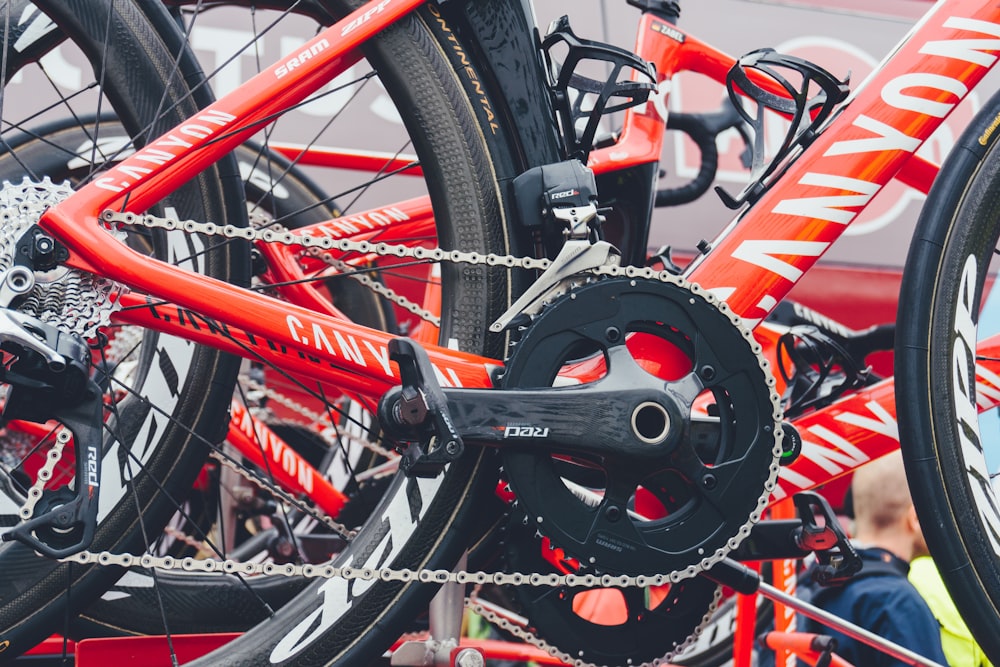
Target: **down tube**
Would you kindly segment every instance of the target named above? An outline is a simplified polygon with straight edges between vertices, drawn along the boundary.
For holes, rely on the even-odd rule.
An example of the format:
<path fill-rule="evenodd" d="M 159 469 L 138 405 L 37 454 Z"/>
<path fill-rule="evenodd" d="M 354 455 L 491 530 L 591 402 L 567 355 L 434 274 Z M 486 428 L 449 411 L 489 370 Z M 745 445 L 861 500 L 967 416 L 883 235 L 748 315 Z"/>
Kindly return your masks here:
<path fill-rule="evenodd" d="M 1000 46 L 1000 6 L 975 0 L 957 0 L 939 3 L 903 42 L 890 60 L 857 91 L 854 98 L 809 148 L 788 169 L 779 182 L 712 244 L 713 250 L 690 268 L 687 277 L 720 297 L 753 328 L 784 298 L 801 276 L 818 260 L 864 207 L 895 174 L 995 63 Z"/>

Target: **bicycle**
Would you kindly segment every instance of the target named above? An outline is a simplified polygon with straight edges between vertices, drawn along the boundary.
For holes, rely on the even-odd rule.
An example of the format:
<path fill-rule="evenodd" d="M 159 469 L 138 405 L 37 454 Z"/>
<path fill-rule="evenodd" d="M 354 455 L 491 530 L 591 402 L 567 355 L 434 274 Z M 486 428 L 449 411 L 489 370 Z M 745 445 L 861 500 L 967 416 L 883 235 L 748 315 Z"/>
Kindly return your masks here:
<path fill-rule="evenodd" d="M 472 367 L 468 368 L 469 372 L 467 377 L 460 375 L 458 367 L 453 365 L 451 366 L 446 365 L 446 359 L 450 360 L 452 355 L 445 352 L 434 351 L 431 358 L 438 362 L 446 371 L 450 368 L 455 372 L 455 377 L 461 377 L 465 386 L 476 386 L 478 377 L 478 384 L 488 384 L 489 378 L 479 371 L 473 372 Z M 361 391 L 364 390 L 368 391 L 385 389 L 390 383 L 385 380 L 385 378 L 378 378 L 378 383 L 373 387 L 366 388 L 358 386 L 358 382 L 351 382 L 350 378 L 342 374 L 336 374 L 333 378 L 335 384 L 341 385 L 349 388 L 353 390 Z M 767 458 L 766 473 L 763 469 L 764 467 L 762 462 L 758 461 L 757 463 L 761 466 L 761 470 L 757 472 L 764 477 L 765 481 L 761 482 L 764 488 L 773 480 L 773 476 L 777 474 L 776 459 L 780 453 L 777 449 L 772 449 L 769 456 L 761 458 Z M 276 342 L 280 341 L 283 345 L 290 346 L 290 349 L 296 349 L 297 344 L 300 350 L 303 346 L 301 339 L 301 334 L 299 334 L 299 330 L 297 328 L 292 332 L 271 332 L 276 334 Z M 769 393 L 766 397 L 762 395 L 756 397 L 757 401 L 757 408 L 762 414 L 767 411 L 768 415 L 772 413 L 775 402 L 772 395 Z M 642 414 L 644 426 L 650 426 L 653 428 L 652 435 L 657 435 L 656 426 L 661 423 L 657 419 L 658 412 L 655 408 L 651 408 L 652 412 L 646 411 Z M 136 205 L 140 206 L 149 200 L 143 198 L 144 186 L 140 187 L 142 185 L 142 181 L 138 181 L 136 182 L 129 182 L 128 188 L 134 185 L 139 189 L 139 196 L 132 196 L 129 200 L 129 205 Z M 608 288 L 608 283 L 595 283 L 595 286 L 587 287 L 573 293 L 579 298 L 585 294 L 592 294 L 599 293 Z M 431 469 L 440 464 L 432 461 L 421 461 L 421 458 L 416 451 L 416 447 L 412 449 L 408 449 L 407 451 L 412 452 L 413 461 L 413 465 L 429 465 Z M 381 366 L 379 359 L 385 359 L 382 357 L 373 350 L 371 355 L 361 356 L 361 358 L 371 366 L 377 368 Z M 372 13 L 370 17 L 362 21 L 363 27 L 366 28 L 377 26 L 381 27 L 380 21 L 382 17 L 379 17 L 377 13 Z M 178 291 L 167 285 L 157 285 L 157 291 L 162 288 L 166 292 L 165 296 L 179 296 L 183 297 L 183 295 L 176 292 Z M 309 322 L 315 324 L 318 322 L 313 316 L 302 313 L 301 314 L 296 311 L 295 317 L 299 319 L 302 322 Z M 695 268 L 695 272 L 702 270 L 709 265 L 710 258 L 712 253 L 710 253 L 705 259 L 701 260 Z M 369 337 L 367 338 L 360 338 L 361 341 L 367 340 L 372 343 L 372 347 L 378 349 L 376 343 L 381 344 L 386 341 L 383 339 Z M 725 546 L 720 546 L 713 556 L 724 556 L 728 551 L 727 547 L 732 548 L 731 544 L 725 544 Z M 630 278 L 641 278 L 654 276 L 655 274 L 651 272 L 647 273 L 639 272 L 634 272 L 634 275 Z M 59 211 L 59 207 L 57 206 L 46 215 L 58 221 Z M 751 517 L 758 508 L 756 504 L 751 508 L 748 509 L 749 499 L 745 499 L 744 508 L 750 513 Z M 346 331 L 351 335 L 361 336 L 361 332 L 356 328 L 348 327 L 343 330 Z M 693 571 L 689 569 L 684 573 L 692 575 L 696 574 L 700 567 L 704 565 L 704 563 L 699 563 L 698 566 L 688 566 L 693 569 Z M 324 320 L 322 325 L 317 325 L 321 328 L 311 330 L 307 327 L 306 332 L 315 334 L 316 331 L 322 333 L 327 330 L 321 327 L 327 324 Z M 233 324 L 243 324 L 244 326 L 254 324 L 249 322 L 246 318 L 239 318 L 238 316 Z M 62 232 L 69 231 L 64 229 L 65 225 L 61 226 L 56 225 L 51 228 L 54 230 L 58 230 L 60 237 Z M 796 166 L 802 164 L 802 160 L 792 163 L 787 173 L 792 173 Z M 771 421 L 772 433 L 777 430 L 777 426 L 779 425 L 771 415 Z M 133 280 L 136 286 L 143 285 L 146 280 L 150 280 L 146 277 L 141 280 Z M 200 116 L 200 118 L 213 118 L 221 122 L 224 118 L 221 116 Z M 527 337 L 532 335 L 530 327 L 525 338 L 521 343 L 523 345 L 531 339 Z M 250 643 L 249 634 L 248 637 L 238 642 L 245 646 Z M 109 186 L 116 187 L 118 186 L 114 183 L 105 180 L 104 185 Z M 231 139 L 227 137 L 227 141 L 234 141 L 241 138 L 235 135 Z M 304 64 L 297 61 L 296 65 L 302 65 L 303 69 L 308 67 L 308 63 Z M 538 164 L 549 164 L 549 160 L 543 160 L 538 162 Z M 402 606 L 392 611 L 402 613 Z M 301 368 L 297 366 L 297 370 L 302 371 L 307 371 L 311 369 Z M 761 372 L 753 368 L 752 364 L 750 366 L 753 373 Z M 530 263 L 525 263 L 524 266 L 527 267 L 536 266 Z M 656 300 L 656 297 L 663 295 L 657 295 L 654 291 L 652 299 Z M 711 303 L 711 298 L 703 297 L 706 302 Z M 182 304 L 186 301 L 182 298 L 176 300 Z M 237 301 L 249 305 L 249 300 Z M 204 231 L 209 231 L 208 228 L 195 227 Z M 213 315 L 213 310 L 207 310 L 209 316 Z M 550 326 L 555 326 L 550 318 L 548 321 Z M 517 431 L 517 434 L 513 437 L 520 437 L 521 431 Z M 94 192 L 97 188 L 91 187 L 89 191 Z M 365 639 L 376 643 L 377 640 L 372 640 L 367 637 Z M 572 299 L 568 298 L 562 302 L 567 303 Z M 818 141 L 822 141 L 824 136 L 829 136 L 827 135 L 822 135 Z M 516 425 L 519 429 L 524 427 L 526 425 Z M 160 326 L 164 326 L 162 321 L 156 324 Z M 360 29 L 358 28 L 353 28 L 353 30 L 348 32 L 353 32 Z M 665 275 L 662 278 L 669 280 L 669 276 Z M 553 305 L 553 309 L 546 312 L 555 312 L 555 308 Z M 416 363 L 418 369 L 420 366 L 419 359 Z M 226 143 L 226 141 L 219 141 L 219 145 Z M 220 290 L 219 294 L 223 293 L 223 288 L 217 288 Z M 454 473 L 454 463 L 452 463 L 452 473 Z M 723 542 L 728 542 L 729 538 L 727 536 Z M 840 116 L 835 122 L 839 121 L 844 116 Z M 532 144 L 531 147 L 537 147 L 539 144 Z M 542 322 L 542 316 L 539 316 L 538 321 Z M 179 280 L 181 280 L 181 276 L 174 276 Z M 701 295 L 697 295 L 693 297 L 697 302 L 697 297 Z M 537 371 L 544 375 L 546 371 Z M 643 331 L 642 334 L 647 334 L 651 332 Z M 646 419 L 651 417 L 651 424 Z M 358 349 L 363 355 L 364 351 L 359 348 Z M 758 361 L 757 368 L 759 369 L 761 366 Z M 94 262 L 94 258 L 90 258 L 90 262 Z M 237 646 L 232 650 L 240 650 Z M 349 25 L 344 27 L 350 27 L 354 24 L 347 24 Z M 608 270 L 608 272 L 614 273 L 614 270 Z M 746 517 L 740 517 L 741 522 Z M 74 195 L 74 199 L 80 196 L 78 195 Z M 107 266 L 102 266 L 102 268 L 111 268 Z M 544 113 L 541 118 L 547 117 Z M 449 453 L 446 447 L 445 454 Z M 708 312 L 714 313 L 715 311 L 709 310 Z M 523 60 L 515 61 L 516 62 L 524 62 Z M 436 450 L 434 450 L 429 453 L 433 454 Z M 148 168 L 144 164 L 142 168 Z M 738 308 L 735 312 L 741 312 Z M 807 262 L 802 265 L 803 267 L 809 262 Z M 504 55 L 511 55 L 510 52 Z M 541 335 L 536 332 L 534 335 Z M 229 348 L 234 349 L 235 345 Z M 773 434 L 770 439 L 773 441 Z M 857 104 L 856 99 L 853 104 Z M 335 328 L 330 330 L 340 330 Z M 757 500 L 760 496 L 759 496 L 753 500 Z M 167 161 L 171 161 L 174 159 L 172 158 Z M 186 313 L 183 317 L 187 318 Z M 311 54 L 315 56 L 320 54 Z M 85 190 L 81 192 L 87 192 L 86 188 Z M 370 334 L 365 334 L 366 336 L 370 336 Z M 325 51 L 328 47 L 324 47 Z M 312 60 L 311 56 L 308 60 Z M 165 165 L 157 165 L 159 167 Z M 769 195 L 765 194 L 765 198 Z M 50 220 L 47 224 L 51 224 Z M 252 326 L 250 330 L 254 330 Z M 309 353 L 313 353 L 311 349 Z M 419 356 L 419 352 L 415 354 Z M 648 356 L 652 356 L 651 352 Z M 562 392 L 565 394 L 570 392 Z M 573 471 L 577 473 L 581 471 Z M 762 499 L 766 502 L 766 498 Z M 762 420 L 767 422 L 767 419 Z M 516 172 L 518 170 L 511 170 Z M 766 411 L 764 407 L 768 408 Z M 300 55 L 305 52 L 304 50 Z M 200 130 L 196 130 L 198 133 Z M 691 581 L 695 581 L 693 578 Z M 377 586 L 373 586 L 375 589 Z M 210 122 L 206 120 L 205 122 Z"/>
<path fill-rule="evenodd" d="M 479 225 L 478 220 L 481 216 L 481 212 L 474 215 L 465 215 L 473 224 L 467 226 L 465 233 L 470 236 L 478 236 L 479 234 L 474 229 Z M 469 205 L 472 205 L 474 209 L 478 210 L 481 208 L 480 204 L 476 203 L 478 199 L 482 199 L 486 202 L 490 201 L 490 197 L 483 196 L 483 197 L 476 196 L 472 197 Z M 465 338 L 481 338 L 481 334 L 475 332 L 474 329 L 479 328 L 478 325 L 475 327 L 470 327 L 470 332 L 466 334 L 462 334 L 458 337 Z M 449 127 L 448 132 L 440 132 L 446 138 L 444 139 L 454 145 L 454 135 Z M 123 118 L 127 123 L 131 120 L 128 114 L 119 113 L 119 116 Z M 477 306 L 472 303 L 473 310 L 482 312 L 485 306 Z M 81 598 L 83 595 L 83 588 L 79 587 L 76 587 L 75 591 Z M 447 320 L 452 320 L 456 316 L 449 313 L 446 317 Z M 453 280 L 452 276 L 446 274 L 445 281 L 447 282 Z M 456 208 L 451 214 L 453 216 L 457 216 L 459 213 Z M 478 299 L 478 288 L 472 298 Z M 485 273 L 479 270 L 475 270 L 474 273 L 479 274 L 483 274 Z M 440 507 L 436 512 L 447 511 L 451 511 L 446 508 L 443 511 Z M 446 321 L 446 330 L 452 326 Z M 165 61 L 172 62 L 172 58 L 165 58 Z M 14 44 L 16 40 L 11 40 L 8 44 Z M 460 490 L 462 486 L 460 483 L 456 485 Z M 470 279 L 474 277 L 466 272 Z M 184 484 L 180 484 L 179 487 L 183 488 Z M 215 199 L 212 197 L 208 197 L 209 200 Z M 466 313 L 461 313 L 458 315 L 462 316 Z M 463 148 L 463 152 L 465 152 L 466 148 Z M 139 19 L 140 23 L 143 19 Z M 475 159 L 481 159 L 481 155 L 480 157 Z M 106 493 L 104 497 L 108 497 Z M 443 504 L 443 500 L 439 505 Z M 369 603 L 373 605 L 377 603 Z M 135 112 L 131 114 L 134 116 Z M 469 169 L 465 172 L 468 173 Z M 439 102 L 439 108 L 441 105 Z M 227 244 L 231 246 L 233 244 Z M 381 588 L 387 588 L 386 586 Z M 122 110 L 118 109 L 119 112 Z M 152 521 L 151 517 L 149 520 Z"/>

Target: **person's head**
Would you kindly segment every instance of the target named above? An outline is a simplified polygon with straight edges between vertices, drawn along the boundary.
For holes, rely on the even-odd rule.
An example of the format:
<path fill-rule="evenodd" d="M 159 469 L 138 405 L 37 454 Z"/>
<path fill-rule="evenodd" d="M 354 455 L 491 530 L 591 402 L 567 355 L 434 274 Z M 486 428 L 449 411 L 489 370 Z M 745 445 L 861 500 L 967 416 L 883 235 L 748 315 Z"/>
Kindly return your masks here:
<path fill-rule="evenodd" d="M 928 552 L 916 515 L 907 483 L 901 454 L 898 450 L 890 454 L 865 464 L 855 471 L 851 485 L 853 501 L 855 528 L 855 538 L 862 543 L 887 549 L 906 561 Z"/>

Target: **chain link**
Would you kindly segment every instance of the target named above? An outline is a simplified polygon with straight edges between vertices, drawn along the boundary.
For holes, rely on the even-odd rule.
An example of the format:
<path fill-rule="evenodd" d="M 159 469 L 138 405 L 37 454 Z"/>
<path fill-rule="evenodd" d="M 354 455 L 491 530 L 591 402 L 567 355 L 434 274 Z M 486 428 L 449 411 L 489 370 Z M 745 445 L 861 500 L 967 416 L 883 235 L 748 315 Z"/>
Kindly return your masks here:
<path fill-rule="evenodd" d="M 342 578 L 347 580 L 399 582 L 511 585 L 529 585 L 538 587 L 631 588 L 669 585 L 681 580 L 673 574 L 639 575 L 559 574 L 487 572 L 486 571 L 416 570 L 405 568 L 360 568 L 305 564 L 282 564 L 227 560 L 220 561 L 164 556 L 122 554 L 84 551 L 62 559 L 63 562 L 190 571 L 253 575 L 276 575 L 314 579 Z"/>
<path fill-rule="evenodd" d="M 33 516 L 35 506 L 41 498 L 45 484 L 51 479 L 55 466 L 62 458 L 64 447 L 72 439 L 72 433 L 64 427 L 60 427 L 52 447 L 47 453 L 45 462 L 37 473 L 36 479 L 28 491 L 26 501 L 19 509 L 19 515 L 21 519 L 26 521 Z"/>
<path fill-rule="evenodd" d="M 401 308 L 436 326 L 440 327 L 440 318 L 432 312 L 427 310 L 380 282 L 372 279 L 367 273 L 335 257 L 329 252 L 324 252 L 318 248 L 310 248 L 305 252 L 310 256 L 315 257 L 350 278 L 356 281 Z M 286 232 L 287 228 L 274 222 L 270 217 L 258 212 L 250 212 L 250 223 L 253 228 L 260 229 L 267 227 L 277 232 Z"/>

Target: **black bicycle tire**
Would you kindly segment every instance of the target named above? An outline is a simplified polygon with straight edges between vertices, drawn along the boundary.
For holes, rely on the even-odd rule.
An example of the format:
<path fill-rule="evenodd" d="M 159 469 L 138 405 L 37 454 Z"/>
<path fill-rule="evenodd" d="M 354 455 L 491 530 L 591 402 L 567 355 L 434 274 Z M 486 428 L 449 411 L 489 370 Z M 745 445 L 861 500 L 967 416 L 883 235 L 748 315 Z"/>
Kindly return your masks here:
<path fill-rule="evenodd" d="M 426 606 L 437 588 L 426 584 L 377 581 L 363 588 L 364 594 L 352 599 L 350 589 L 356 585 L 333 579 L 314 583 L 266 621 L 194 665 L 293 664 L 297 665 L 366 664 L 383 654 Z M 415 109 L 420 115 L 403 119 L 411 130 L 451 118 L 448 129 L 437 140 L 460 144 L 451 149 L 431 148 L 429 155 L 463 155 L 479 166 L 471 168 L 462 179 L 493 200 L 476 203 L 475 208 L 496 220 L 507 220 L 500 182 L 503 166 L 516 162 L 509 145 L 483 130 L 470 96 L 456 72 L 467 72 L 463 66 L 449 60 L 458 41 L 443 17 L 431 15 L 427 7 L 381 34 L 377 44 L 366 45 L 366 56 L 376 62 L 381 79 L 399 109 Z M 471 450 L 453 464 L 403 549 L 383 562 L 390 567 L 415 569 L 451 569 L 469 543 L 483 517 L 483 501 L 489 501 L 497 474 L 495 459 L 490 452 Z M 481 312 L 484 293 L 475 280 L 460 282 L 473 288 L 466 294 L 451 294 L 452 308 L 442 308 L 442 330 L 459 341 L 460 349 L 501 355 L 505 341 L 485 334 L 491 316 L 457 318 L 458 311 L 471 305 Z M 399 510 L 404 486 L 419 499 L 419 485 L 425 482 L 401 479 L 387 493 L 372 519 L 381 530 L 362 532 L 355 541 L 356 549 L 334 560 L 334 564 L 345 564 L 357 553 L 376 553 L 387 531 L 395 530 L 388 520 Z M 517 250 L 504 225 L 495 226 L 478 244 L 483 251 L 507 253 Z M 487 300 L 497 307 L 508 302 L 510 291 L 505 285 L 495 283 Z M 326 613 L 340 604 L 351 609 L 332 623 L 326 623 Z M 454 170 L 457 164 L 431 166 L 422 160 L 423 168 Z M 326 629 L 317 630 L 312 623 L 322 613 Z M 479 235 L 479 230 L 458 230 L 458 236 Z M 470 242 L 458 240 L 448 244 L 468 248 Z M 442 272 L 468 269 L 443 266 Z"/>
<path fill-rule="evenodd" d="M 189 488 L 205 457 L 204 440 L 215 441 L 223 431 L 227 407 L 239 365 L 238 359 L 199 347 L 180 374 L 180 400 L 170 415 L 191 430 L 168 424 L 145 468 L 150 474 L 138 477 L 134 493 L 126 491 L 99 525 L 91 549 L 125 552 L 143 548 L 142 531 L 159 530 L 173 512 L 170 497 Z M 121 54 L 120 48 L 143 44 L 143 60 L 137 67 L 123 67 L 124 58 L 107 68 L 104 89 L 119 114 L 135 132 L 150 125 L 159 115 L 156 92 L 141 96 L 130 94 L 137 86 L 168 91 L 179 104 L 167 112 L 162 122 L 177 123 L 207 101 L 203 93 L 193 96 L 182 80 L 167 82 L 160 79 L 158 68 L 169 62 L 172 70 L 191 71 L 193 59 L 177 59 L 150 30 L 142 14 L 129 4 L 118 2 L 113 13 L 107 0 L 86 3 L 81 12 L 79 4 L 54 0 L 45 6 L 68 36 L 89 53 Z M 28 649 L 59 626 L 65 616 L 94 598 L 122 574 L 118 569 L 74 565 L 39 559 L 32 550 L 19 543 L 7 542 L 0 549 L 0 569 L 4 574 L 0 588 L 0 650 L 5 661 Z M 235 163 L 227 159 L 194 179 L 170 202 L 185 214 L 212 217 L 239 225 L 245 224 L 245 212 L 232 218 L 226 209 L 242 199 L 240 190 L 234 187 Z M 219 278 L 238 281 L 248 280 L 246 247 L 231 244 L 206 253 L 205 272 Z M 15 50 L 4 58 L 8 78 L 22 67 Z M 100 36 L 110 24 L 118 38 L 103 44 Z M 122 33 L 134 34 L 137 41 L 119 42 Z M 105 456 L 111 455 L 112 444 L 105 442 Z M 10 5 L 3 4 L 0 15 L 6 15 Z M 26 63 L 34 57 L 29 50 L 24 57 Z M 82 22 L 68 20 L 70 16 L 83 17 Z M 102 484 L 102 491 L 108 493 L 110 485 Z M 4 22 L 9 29 L 16 21 Z"/>
<path fill-rule="evenodd" d="M 431 192 L 436 218 L 447 222 L 442 246 L 502 253 L 518 252 L 506 234 L 504 198 L 499 181 L 512 178 L 515 172 L 502 175 L 495 165 L 516 163 L 505 138 L 487 137 L 456 71 L 469 72 L 471 67 L 450 61 L 455 45 L 433 35 L 449 29 L 439 16 L 420 19 L 414 16 L 382 34 L 368 54 L 382 63 L 379 71 L 387 87 L 398 92 L 396 105 L 411 111 L 405 119 L 421 155 L 435 157 L 421 162 L 432 186 L 439 181 L 449 184 Z M 489 492 L 497 472 L 492 456 L 473 450 L 460 461 L 452 465 L 433 501 L 429 501 L 419 527 L 392 566 L 428 568 L 448 567 L 456 561 L 480 517 L 476 509 L 478 499 Z M 347 663 L 382 652 L 411 615 L 428 601 L 434 590 L 425 586 L 378 582 L 350 601 L 350 616 L 304 651 L 289 658 L 297 664 L 324 663 L 341 658 Z M 442 328 L 465 349 L 499 356 L 504 351 L 505 337 L 486 334 L 487 325 L 505 308 L 511 296 L 507 270 L 498 268 L 445 266 L 445 283 L 453 288 L 445 294 L 450 306 L 442 312 Z M 269 621 L 264 632 L 251 632 L 225 649 L 225 655 L 205 658 L 213 665 L 229 660 L 245 663 L 290 635 L 287 629 L 299 622 L 303 607 L 317 598 L 307 592 L 304 603 L 289 605 Z M 403 480 L 382 507 L 391 507 L 393 498 L 412 507 L 415 480 Z M 377 547 L 380 533 L 366 540 L 360 537 L 356 551 Z M 449 281 L 447 273 L 462 278 Z M 300 611 L 284 613 L 297 605 Z M 285 631 L 274 628 L 285 622 Z"/>
<path fill-rule="evenodd" d="M 979 643 L 993 662 L 1000 660 L 1000 558 L 991 543 L 997 540 L 996 498 L 988 479 L 972 479 L 972 470 L 985 470 L 981 440 L 975 443 L 971 431 L 961 427 L 960 414 L 976 416 L 975 392 L 969 393 L 962 378 L 971 378 L 975 355 L 975 330 L 969 340 L 967 326 L 956 330 L 956 321 L 978 323 L 986 271 L 980 268 L 977 276 L 965 274 L 968 258 L 976 257 L 977 268 L 988 266 L 1000 232 L 1000 160 L 996 120 L 1000 115 L 1000 94 L 993 95 L 962 133 L 941 169 L 923 207 L 905 265 L 899 307 L 895 355 L 896 399 L 901 446 L 914 503 L 927 544 L 955 603 Z M 968 363 L 959 363 L 963 353 Z"/>

